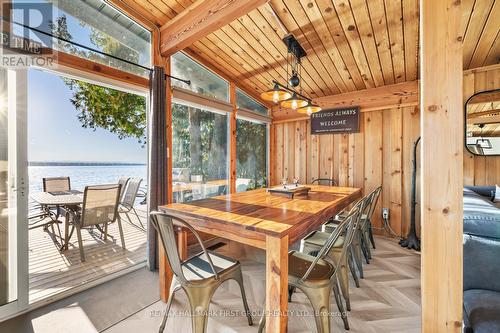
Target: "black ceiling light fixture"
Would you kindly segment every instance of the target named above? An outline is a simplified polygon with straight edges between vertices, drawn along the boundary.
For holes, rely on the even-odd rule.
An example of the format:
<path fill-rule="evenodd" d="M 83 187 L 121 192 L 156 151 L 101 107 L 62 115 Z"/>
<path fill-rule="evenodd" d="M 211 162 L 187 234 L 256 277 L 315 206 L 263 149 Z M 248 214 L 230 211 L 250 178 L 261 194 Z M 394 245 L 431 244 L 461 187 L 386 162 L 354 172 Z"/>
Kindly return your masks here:
<path fill-rule="evenodd" d="M 310 114 L 320 111 L 321 109 L 318 105 L 314 104 L 310 98 L 308 98 L 302 94 L 301 77 L 302 68 L 301 59 L 307 55 L 306 51 L 302 47 L 296 38 L 292 34 L 288 34 L 283 39 L 283 41 L 287 47 L 287 64 L 286 73 L 288 80 L 286 85 L 281 84 L 275 80 L 272 81 L 274 87 L 260 95 L 264 100 L 271 101 L 276 104 L 281 103 L 281 106 L 287 108 L 291 108 L 300 112 Z"/>

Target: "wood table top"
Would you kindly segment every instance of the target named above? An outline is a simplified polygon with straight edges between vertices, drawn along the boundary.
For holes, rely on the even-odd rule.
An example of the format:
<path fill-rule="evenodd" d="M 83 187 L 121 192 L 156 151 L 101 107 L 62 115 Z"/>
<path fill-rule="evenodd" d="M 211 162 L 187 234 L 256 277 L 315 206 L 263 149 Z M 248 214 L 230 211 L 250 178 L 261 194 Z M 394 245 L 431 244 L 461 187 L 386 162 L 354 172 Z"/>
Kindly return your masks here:
<path fill-rule="evenodd" d="M 264 240 L 265 236 L 282 237 L 288 235 L 291 243 L 308 231 L 313 230 L 323 223 L 330 217 L 339 212 L 357 199 L 361 197 L 361 188 L 335 187 L 316 185 L 310 185 L 311 189 L 308 195 L 301 195 L 291 198 L 273 195 L 262 189 L 213 197 L 187 203 L 177 203 L 161 206 L 161 210 L 167 213 L 187 220 L 200 230 L 205 232 L 211 229 L 244 235 L 251 232 L 256 239 Z"/>

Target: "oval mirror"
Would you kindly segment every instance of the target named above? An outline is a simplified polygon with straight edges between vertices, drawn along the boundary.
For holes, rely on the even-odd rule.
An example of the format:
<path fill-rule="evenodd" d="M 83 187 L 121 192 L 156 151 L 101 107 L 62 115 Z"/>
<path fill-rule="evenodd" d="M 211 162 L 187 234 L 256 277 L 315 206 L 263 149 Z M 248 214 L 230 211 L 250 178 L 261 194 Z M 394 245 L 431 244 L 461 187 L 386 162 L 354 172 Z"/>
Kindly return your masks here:
<path fill-rule="evenodd" d="M 495 155 L 500 155 L 500 88 L 498 90 L 479 92 L 468 99 L 465 105 L 465 136 L 466 148 L 472 153 L 476 155 L 488 156 Z"/>

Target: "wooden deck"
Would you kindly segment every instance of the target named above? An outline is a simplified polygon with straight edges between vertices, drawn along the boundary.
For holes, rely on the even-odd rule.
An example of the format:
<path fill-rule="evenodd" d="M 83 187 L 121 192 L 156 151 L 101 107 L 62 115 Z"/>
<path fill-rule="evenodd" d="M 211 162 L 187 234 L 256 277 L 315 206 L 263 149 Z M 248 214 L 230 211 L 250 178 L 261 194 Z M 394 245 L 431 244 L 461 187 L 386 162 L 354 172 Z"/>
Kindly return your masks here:
<path fill-rule="evenodd" d="M 122 216 L 122 223 L 124 231 L 126 250 L 122 250 L 117 224 L 110 225 L 108 241 L 104 241 L 99 231 L 82 230 L 83 242 L 87 262 L 81 263 L 76 234 L 75 232 L 70 241 L 68 250 L 60 252 L 53 239 L 53 235 L 50 231 L 46 232 L 41 227 L 29 231 L 29 300 L 31 304 L 90 282 L 142 263 L 146 260 L 146 232 L 140 228 L 131 224 L 123 213 Z M 146 205 L 140 205 L 136 207 L 143 224 L 146 219 Z M 129 214 L 133 223 L 140 225 L 134 214 Z"/>

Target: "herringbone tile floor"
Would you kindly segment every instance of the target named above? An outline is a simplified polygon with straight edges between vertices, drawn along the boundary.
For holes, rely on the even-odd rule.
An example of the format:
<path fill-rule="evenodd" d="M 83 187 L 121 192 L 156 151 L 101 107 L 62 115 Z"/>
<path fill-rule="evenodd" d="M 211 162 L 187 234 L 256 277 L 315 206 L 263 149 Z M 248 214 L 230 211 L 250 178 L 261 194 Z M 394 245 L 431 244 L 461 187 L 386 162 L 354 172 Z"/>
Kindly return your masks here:
<path fill-rule="evenodd" d="M 377 237 L 376 241 L 377 249 L 373 251 L 373 258 L 370 265 L 364 265 L 365 279 L 361 280 L 361 288 L 356 288 L 352 280 L 350 287 L 352 310 L 349 314 L 350 332 L 387 332 L 420 332 L 420 255 L 413 251 L 402 249 L 395 240 Z M 254 326 L 249 328 L 245 318 L 238 313 L 230 312 L 243 310 L 237 284 L 230 282 L 224 285 L 217 291 L 210 308 L 211 316 L 208 323 L 208 333 L 256 332 L 259 318 L 264 302 L 265 291 L 264 258 L 265 253 L 260 251 L 232 243 L 218 250 L 242 261 L 245 286 L 251 309 L 254 313 Z M 143 332 L 155 332 L 159 325 L 165 306 L 163 302 L 158 302 L 109 329 L 107 332 L 134 332 L 139 329 Z M 296 292 L 290 305 L 289 332 L 294 333 L 316 332 L 315 322 L 312 316 L 312 309 L 304 294 Z M 187 299 L 183 292 L 178 292 L 171 310 L 178 315 L 169 319 L 165 332 L 191 332 L 191 320 L 186 314 L 188 310 Z M 332 320 L 332 332 L 344 332 L 342 320 L 334 316 Z M 338 311 L 332 297 L 332 311 Z"/>

